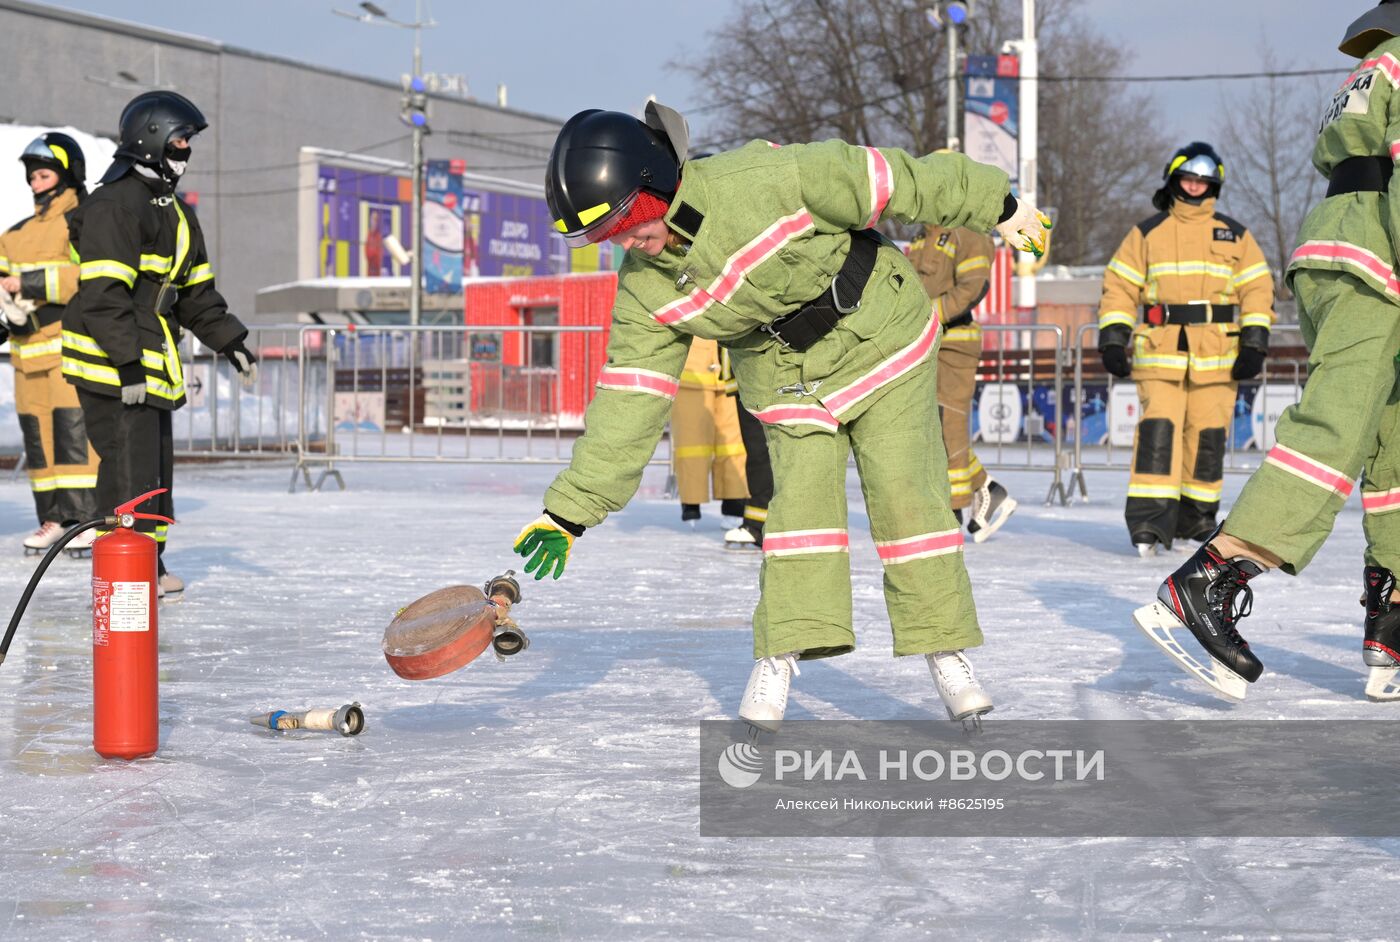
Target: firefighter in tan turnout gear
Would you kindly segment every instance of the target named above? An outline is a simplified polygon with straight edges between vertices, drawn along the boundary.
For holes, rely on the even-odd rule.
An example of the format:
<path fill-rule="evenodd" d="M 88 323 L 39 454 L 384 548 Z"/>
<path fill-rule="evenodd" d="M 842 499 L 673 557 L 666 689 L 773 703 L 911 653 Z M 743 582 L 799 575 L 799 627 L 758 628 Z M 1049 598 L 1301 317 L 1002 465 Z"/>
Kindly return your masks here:
<path fill-rule="evenodd" d="M 1099 349 L 1108 373 L 1136 381 L 1142 413 L 1136 432 L 1125 518 L 1131 539 L 1143 556 L 1179 538 L 1201 542 L 1215 529 L 1223 478 L 1223 463 L 1238 381 L 1257 377 L 1263 365 L 1273 319 L 1273 281 L 1257 241 L 1242 224 L 1214 210 L 1224 176 L 1224 164 L 1209 144 L 1195 142 L 1177 151 L 1164 170 L 1165 185 L 1152 198 L 1159 212 L 1134 226 L 1106 266 L 1099 318 Z"/>
<path fill-rule="evenodd" d="M 953 229 L 931 225 L 911 247 L 910 257 L 945 329 L 937 358 L 937 395 L 943 442 L 946 450 L 953 511 L 961 523 L 964 508 L 972 507 L 967 527 L 975 542 L 982 542 L 1003 525 L 1017 506 L 1001 484 L 989 477 L 970 445 L 970 416 L 982 346 L 980 325 L 974 320 L 973 309 L 987 293 L 995 246 L 989 236 L 965 228 Z"/>
<path fill-rule="evenodd" d="M 4 310 L 0 333 L 8 331 L 15 376 L 16 409 L 24 442 L 27 469 L 40 527 L 22 542 L 28 553 L 44 552 L 62 536 L 66 526 L 91 519 L 96 513 L 97 455 L 88 441 L 77 393 L 60 372 L 63 309 L 78 287 L 78 267 L 71 259 L 67 218 L 85 195 L 85 158 L 77 142 L 67 135 L 51 131 L 33 140 L 21 155 L 26 177 L 34 196 L 35 213 L 0 236 L 0 304 Z M 71 540 L 67 549 L 75 554 L 89 549 L 97 531 L 88 530 Z"/>
<path fill-rule="evenodd" d="M 745 476 L 745 448 L 741 434 L 736 400 L 732 393 L 738 389 L 726 354 L 714 340 L 696 339 L 692 344 L 681 375 L 671 420 L 672 428 L 673 465 L 682 508 L 682 521 L 698 521 L 701 516 L 701 505 L 709 501 L 713 484 L 713 496 L 721 501 L 721 514 L 741 519 L 748 494 Z"/>

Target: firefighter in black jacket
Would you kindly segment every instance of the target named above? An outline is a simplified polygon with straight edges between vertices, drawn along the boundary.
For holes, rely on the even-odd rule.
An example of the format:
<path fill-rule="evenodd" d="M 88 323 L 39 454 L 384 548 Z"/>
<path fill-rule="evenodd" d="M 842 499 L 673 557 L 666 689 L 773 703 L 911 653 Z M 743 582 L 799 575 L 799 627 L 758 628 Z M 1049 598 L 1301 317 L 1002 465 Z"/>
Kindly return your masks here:
<path fill-rule="evenodd" d="M 222 353 L 250 384 L 257 360 L 244 344 L 248 331 L 230 312 L 216 288 L 198 220 L 174 192 L 191 154 L 190 140 L 208 125 L 198 108 L 184 97 L 168 90 L 137 95 L 121 114 L 119 148 L 99 187 L 79 208 L 70 221 L 71 242 L 80 259 L 79 289 L 63 316 L 62 372 L 77 389 L 89 436 L 99 456 L 97 499 L 99 508 L 109 508 L 153 489 L 173 486 L 172 412 L 185 403 L 184 373 L 177 348 L 183 328 L 192 331 L 205 345 Z M 181 591 L 184 583 L 166 571 L 163 559 L 159 568 L 161 596 Z M 173 499 L 168 491 L 140 509 L 173 517 Z M 141 520 L 136 528 L 151 534 L 165 551 L 165 525 Z"/>

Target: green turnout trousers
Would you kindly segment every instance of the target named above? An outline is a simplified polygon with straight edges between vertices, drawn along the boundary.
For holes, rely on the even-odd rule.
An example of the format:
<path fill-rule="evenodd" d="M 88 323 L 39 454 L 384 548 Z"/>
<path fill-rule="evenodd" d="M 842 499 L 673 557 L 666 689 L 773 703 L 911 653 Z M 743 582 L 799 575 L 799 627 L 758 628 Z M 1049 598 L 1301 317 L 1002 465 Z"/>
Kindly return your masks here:
<path fill-rule="evenodd" d="M 797 435 L 779 425 L 765 426 L 776 486 L 763 541 L 761 596 L 754 618 L 755 658 L 799 651 L 804 660 L 848 653 L 855 648 L 845 486 L 848 458 L 853 451 L 873 535 L 884 570 L 884 591 L 896 656 L 975 647 L 983 642 L 962 553 L 962 533 L 951 509 L 947 467 L 937 410 L 935 365 L 931 360 L 834 434 Z"/>
<path fill-rule="evenodd" d="M 1246 485 L 1222 527 L 1227 534 L 1263 547 L 1283 560 L 1283 569 L 1292 574 L 1302 571 L 1325 541 L 1359 474 L 1364 470 L 1362 497 L 1367 544 L 1366 563 L 1400 573 L 1400 368 L 1400 307 L 1345 271 L 1304 268 L 1293 271 L 1291 281 L 1298 303 L 1300 325 L 1309 351 L 1309 376 L 1300 402 L 1285 409 L 1276 426 L 1276 444 Z"/>

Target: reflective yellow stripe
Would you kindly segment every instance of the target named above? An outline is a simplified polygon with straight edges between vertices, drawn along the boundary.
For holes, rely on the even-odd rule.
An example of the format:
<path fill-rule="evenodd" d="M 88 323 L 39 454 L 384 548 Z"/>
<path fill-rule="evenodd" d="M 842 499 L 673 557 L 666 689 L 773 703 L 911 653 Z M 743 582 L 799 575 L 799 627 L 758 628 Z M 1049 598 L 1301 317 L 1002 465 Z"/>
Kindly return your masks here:
<path fill-rule="evenodd" d="M 956 469 L 949 467 L 949 475 L 950 481 L 970 481 L 981 468 L 967 467 Z"/>
<path fill-rule="evenodd" d="M 129 288 L 134 287 L 137 276 L 137 272 L 129 266 L 114 260 L 98 260 L 89 262 L 82 262 L 80 268 L 80 280 L 85 281 L 105 277 L 111 278 L 121 282 Z"/>
<path fill-rule="evenodd" d="M 1121 324 L 1125 326 L 1132 327 L 1136 325 L 1136 317 L 1133 313 L 1120 311 L 1105 311 L 1100 315 L 1098 325 L 1100 330 L 1115 324 Z"/>
<path fill-rule="evenodd" d="M 729 457 L 747 454 L 742 442 L 736 442 L 718 445 L 715 449 L 715 454 L 719 457 Z"/>
<path fill-rule="evenodd" d="M 944 336 L 944 342 L 954 342 L 980 339 L 981 333 L 980 326 L 974 325 L 967 325 L 947 330 Z"/>
<path fill-rule="evenodd" d="M 11 274 L 11 265 L 9 259 L 3 256 L 0 256 L 0 274 L 8 275 Z"/>
<path fill-rule="evenodd" d="M 33 342 L 24 342 L 12 337 L 11 350 L 12 357 L 18 360 L 60 354 L 62 349 L 62 342 L 60 338 L 56 337 L 50 339 Z"/>
<path fill-rule="evenodd" d="M 761 508 L 749 505 L 746 505 L 744 511 L 744 518 L 750 520 L 761 522 L 766 522 L 768 516 L 768 512 L 766 508 Z"/>
<path fill-rule="evenodd" d="M 703 373 L 696 371 L 684 370 L 679 378 L 682 383 L 688 382 L 695 383 L 707 386 L 714 386 L 718 385 L 718 379 L 717 374 L 710 372 Z"/>
<path fill-rule="evenodd" d="M 179 272 L 187 257 L 190 246 L 190 236 L 189 227 L 185 216 L 180 207 L 180 202 L 176 198 L 174 205 L 178 219 L 176 243 L 176 250 L 172 266 L 170 270 L 174 272 Z"/>
<path fill-rule="evenodd" d="M 1242 315 L 1240 323 L 1242 328 L 1253 327 L 1258 327 L 1271 328 L 1273 319 L 1270 313 L 1266 312 L 1250 312 Z"/>
<path fill-rule="evenodd" d="M 1143 355 L 1134 353 L 1133 367 L 1152 368 L 1156 367 L 1185 370 L 1188 365 L 1188 357 L 1184 355 Z"/>
<path fill-rule="evenodd" d="M 1206 371 L 1227 369 L 1233 366 L 1237 358 L 1235 353 L 1222 356 L 1206 358 L 1190 355 L 1190 365 L 1193 370 Z"/>
<path fill-rule="evenodd" d="M 1191 275 L 1206 274 L 1229 280 L 1233 277 L 1233 271 L 1230 267 L 1199 260 L 1157 263 L 1149 266 L 1147 272 L 1148 277 L 1154 280 L 1163 276 L 1175 276 L 1179 277 Z"/>
<path fill-rule="evenodd" d="M 1223 484 L 1209 485 L 1199 485 L 1188 483 L 1182 483 L 1180 490 L 1182 496 L 1205 502 L 1218 502 L 1221 496 L 1223 487 Z"/>
<path fill-rule="evenodd" d="M 610 204 L 605 202 L 579 211 L 578 216 L 581 224 L 585 227 L 604 215 L 611 209 Z"/>
<path fill-rule="evenodd" d="M 178 350 L 171 334 L 167 320 L 163 316 L 157 315 L 157 319 L 161 326 L 165 339 L 165 361 L 168 366 L 167 371 L 176 387 L 183 387 L 183 372 Z"/>
<path fill-rule="evenodd" d="M 114 367 L 93 364 L 83 361 L 64 357 L 61 362 L 61 370 L 64 376 L 73 376 L 100 384 L 120 387 L 120 382 L 117 371 Z"/>
<path fill-rule="evenodd" d="M 980 268 L 989 268 L 991 264 L 987 256 L 975 256 L 967 259 L 956 267 L 956 273 L 961 274 Z"/>
<path fill-rule="evenodd" d="M 1118 259 L 1114 257 L 1107 266 L 1107 270 L 1117 274 L 1134 285 L 1140 287 L 1145 284 L 1145 279 L 1141 272 L 1140 272 Z"/>
<path fill-rule="evenodd" d="M 31 489 L 35 492 L 45 493 L 57 490 L 80 489 L 96 488 L 96 474 L 75 474 L 73 475 L 53 475 L 31 479 Z"/>
<path fill-rule="evenodd" d="M 45 300 L 52 302 L 58 302 L 60 295 L 59 271 L 57 266 L 47 268 L 45 275 Z"/>
<path fill-rule="evenodd" d="M 172 270 L 174 259 L 168 256 L 142 254 L 140 258 L 140 270 L 161 274 L 166 274 Z"/>
<path fill-rule="evenodd" d="M 1233 276 L 1232 283 L 1236 288 L 1259 278 L 1269 274 L 1269 268 L 1266 262 L 1261 262 L 1240 271 Z"/>
<path fill-rule="evenodd" d="M 1130 483 L 1128 490 L 1128 497 L 1146 498 L 1151 499 L 1157 498 L 1176 499 L 1180 497 L 1180 488 L 1170 485 L 1157 485 Z"/>
<path fill-rule="evenodd" d="M 687 446 L 676 448 L 674 452 L 674 457 L 679 459 L 701 457 L 712 457 L 715 453 L 714 447 L 706 445 L 701 446 Z"/>
<path fill-rule="evenodd" d="M 972 488 L 970 482 L 950 482 L 950 494 L 955 497 L 968 496 L 972 495 Z"/>
<path fill-rule="evenodd" d="M 106 359 L 107 355 L 93 338 L 65 329 L 61 335 L 61 341 L 63 345 L 75 351 Z"/>
<path fill-rule="evenodd" d="M 211 264 L 203 263 L 192 268 L 189 275 L 184 283 L 183 287 L 190 287 L 205 282 L 213 280 L 214 276 Z"/>

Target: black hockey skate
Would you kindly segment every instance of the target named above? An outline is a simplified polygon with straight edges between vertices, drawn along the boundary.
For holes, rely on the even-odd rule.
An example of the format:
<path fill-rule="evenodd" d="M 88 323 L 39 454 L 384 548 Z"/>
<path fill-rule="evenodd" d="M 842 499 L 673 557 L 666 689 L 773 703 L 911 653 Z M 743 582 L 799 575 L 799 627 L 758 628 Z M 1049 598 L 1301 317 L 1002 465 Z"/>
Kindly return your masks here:
<path fill-rule="evenodd" d="M 1363 661 L 1370 669 L 1365 691 L 1367 698 L 1374 701 L 1400 700 L 1400 687 L 1393 682 L 1400 667 L 1400 606 L 1391 602 L 1391 595 L 1395 588 L 1395 577 L 1387 568 L 1367 566 L 1364 571 L 1365 594 L 1363 601 L 1366 611 Z"/>
<path fill-rule="evenodd" d="M 1243 699 L 1249 684 L 1261 675 L 1264 667 L 1235 627 L 1250 611 L 1253 593 L 1247 582 L 1264 571 L 1259 565 L 1244 557 L 1226 561 L 1208 541 L 1158 588 L 1158 601 L 1135 611 L 1134 620 L 1138 627 L 1182 667 L 1218 692 L 1232 699 Z M 1174 633 L 1183 627 L 1188 629 L 1209 657 L 1207 664 L 1184 648 Z"/>

